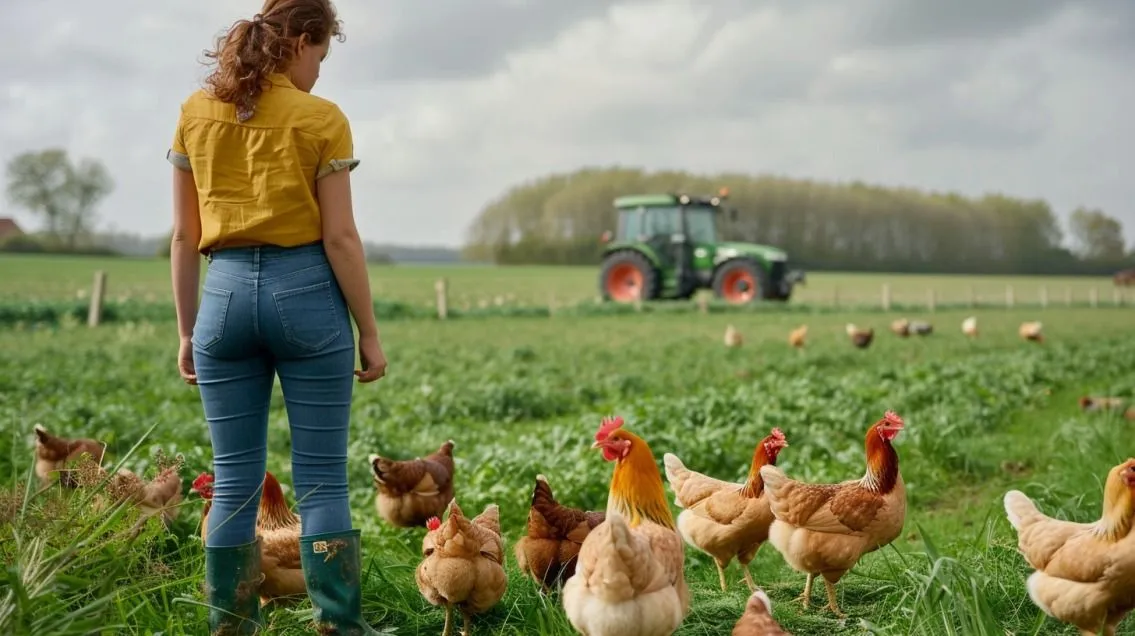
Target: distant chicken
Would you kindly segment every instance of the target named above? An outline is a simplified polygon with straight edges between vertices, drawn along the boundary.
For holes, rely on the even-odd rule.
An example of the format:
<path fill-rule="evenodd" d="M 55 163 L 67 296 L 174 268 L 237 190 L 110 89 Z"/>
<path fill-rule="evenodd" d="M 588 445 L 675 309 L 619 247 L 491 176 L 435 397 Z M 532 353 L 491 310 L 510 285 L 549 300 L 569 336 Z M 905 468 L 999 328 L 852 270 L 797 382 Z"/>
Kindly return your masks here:
<path fill-rule="evenodd" d="M 454 473 L 453 449 L 455 443 L 451 440 L 442 444 L 437 451 L 423 458 L 399 461 L 387 459 L 375 454 L 369 455 L 368 462 L 371 467 L 376 493 L 376 508 L 381 518 L 396 527 L 412 527 L 423 526 L 430 517 L 441 516 L 454 497 L 453 477 Z"/>
<path fill-rule="evenodd" d="M 910 335 L 910 324 L 909 320 L 905 318 L 893 320 L 890 326 L 890 330 L 897 335 L 904 338 Z"/>
<path fill-rule="evenodd" d="M 1026 340 L 1041 343 L 1044 341 L 1042 330 L 1042 323 L 1038 321 L 1026 322 L 1021 324 L 1018 332 L 1020 337 Z"/>
<path fill-rule="evenodd" d="M 75 488 L 79 483 L 65 467 L 68 463 L 80 458 L 83 453 L 88 453 L 96 464 L 101 464 L 105 453 L 106 444 L 92 439 L 69 439 L 52 435 L 40 424 L 34 426 L 35 434 L 35 452 L 36 456 L 35 471 L 42 487 L 52 483 L 54 476 L 58 472 L 60 485 L 67 488 Z"/>
<path fill-rule="evenodd" d="M 923 321 L 912 321 L 909 326 L 910 333 L 914 335 L 924 336 L 932 334 L 933 330 L 933 327 L 931 323 Z"/>
<path fill-rule="evenodd" d="M 128 500 L 137 505 L 142 514 L 142 520 L 160 514 L 163 523 L 167 525 L 176 519 L 180 511 L 180 502 L 184 499 L 181 492 L 182 480 L 179 473 L 180 463 L 163 469 L 148 483 L 128 469 L 121 469 L 109 479 L 107 489 L 116 501 Z"/>
<path fill-rule="evenodd" d="M 301 531 L 301 517 L 292 512 L 286 503 L 281 486 L 272 473 L 266 471 L 257 515 L 256 534 L 260 542 L 262 580 L 259 590 L 262 605 L 275 598 L 299 596 L 307 593 L 300 560 L 299 538 Z M 208 517 L 212 504 L 214 476 L 202 472 L 193 482 L 191 489 L 205 500 L 201 524 L 201 537 L 204 544 L 208 531 Z"/>
<path fill-rule="evenodd" d="M 760 470 L 775 519 L 770 528 L 769 539 L 793 569 L 808 574 L 801 601 L 806 608 L 810 602 L 812 584 L 816 574 L 824 577 L 830 610 L 843 617 L 837 603 L 835 585 L 864 555 L 890 543 L 900 535 L 905 521 L 906 501 L 904 483 L 899 471 L 898 455 L 891 443 L 904 427 L 903 419 L 889 411 L 867 430 L 865 442 L 867 469 L 862 478 L 835 484 L 813 484 L 789 479 L 778 467 L 767 465 Z"/>
<path fill-rule="evenodd" d="M 763 465 L 775 465 L 779 452 L 789 444 L 780 428 L 774 428 L 755 448 L 747 479 L 743 484 L 718 480 L 688 469 L 677 456 L 669 453 L 664 454 L 665 471 L 679 506 L 686 509 L 677 518 L 678 529 L 687 543 L 713 557 L 717 566 L 721 591 L 726 591 L 725 569 L 734 557 L 738 559 L 744 574 L 744 579 L 751 591 L 756 589 L 748 566 L 768 537 L 769 527 L 774 518 L 767 498 L 764 493 L 764 483 L 759 471 Z"/>
<path fill-rule="evenodd" d="M 723 339 L 725 347 L 732 348 L 740 347 L 743 343 L 743 338 L 740 332 L 730 323 L 726 328 Z"/>
<path fill-rule="evenodd" d="M 1084 396 L 1079 399 L 1079 404 L 1082 410 L 1086 412 L 1103 411 L 1124 411 L 1124 418 L 1130 420 L 1135 420 L 1135 404 L 1128 405 L 1128 400 L 1120 397 L 1110 397 Z"/>
<path fill-rule="evenodd" d="M 873 328 L 861 329 L 850 323 L 846 324 L 846 332 L 853 345 L 858 348 L 866 348 L 870 346 L 873 340 L 874 332 Z"/>
<path fill-rule="evenodd" d="M 684 544 L 675 526 L 654 456 L 645 440 L 622 428 L 623 418 L 604 418 L 591 447 L 601 450 L 604 460 L 616 463 L 610 482 L 606 520 L 591 531 L 581 547 L 576 572 L 563 586 L 562 601 L 567 618 L 574 628 L 586 636 L 668 636 L 676 630 L 688 612 L 690 595 L 684 574 Z"/>
<path fill-rule="evenodd" d="M 1103 513 L 1100 519 L 1092 523 L 1079 523 L 1051 518 L 1040 512 L 1032 500 L 1019 491 L 1011 490 L 1004 496 L 1004 506 L 1010 523 L 1018 533 L 1018 546 L 1026 561 L 1035 571 L 1028 577 L 1026 586 L 1030 599 L 1049 616 L 1078 627 L 1083 634 L 1115 635 L 1118 624 L 1135 608 L 1135 534 L 1131 531 L 1135 520 L 1135 457 L 1109 470 L 1104 489 Z"/>
<path fill-rule="evenodd" d="M 564 506 L 556 501 L 545 476 L 537 475 L 527 522 L 527 533 L 517 542 L 514 551 L 521 572 L 530 577 L 546 590 L 564 582 L 575 573 L 577 558 L 582 544 L 592 529 L 604 521 L 605 512 L 588 512 Z"/>
<path fill-rule="evenodd" d="M 974 316 L 970 316 L 963 321 L 961 328 L 964 335 L 973 338 L 978 336 L 978 331 L 977 318 Z"/>
<path fill-rule="evenodd" d="M 790 632 L 785 631 L 772 616 L 771 600 L 763 590 L 757 589 L 751 594 L 743 614 L 734 627 L 731 636 L 791 636 Z"/>
<path fill-rule="evenodd" d="M 443 636 L 451 636 L 453 627 L 453 608 L 459 609 L 463 618 L 463 636 L 471 636 L 471 617 L 489 610 L 500 601 L 506 591 L 507 575 L 503 566 L 504 546 L 499 523 L 499 508 L 489 504 L 481 514 L 469 521 L 453 499 L 449 504 L 449 516 L 443 524 L 437 517 L 431 517 L 426 524 L 428 531 L 423 540 L 423 560 L 416 569 L 415 578 L 420 591 L 425 599 L 433 605 L 445 607 L 445 624 Z"/>
<path fill-rule="evenodd" d="M 789 344 L 793 347 L 798 348 L 804 348 L 808 329 L 807 325 L 801 325 L 790 332 L 788 339 Z"/>

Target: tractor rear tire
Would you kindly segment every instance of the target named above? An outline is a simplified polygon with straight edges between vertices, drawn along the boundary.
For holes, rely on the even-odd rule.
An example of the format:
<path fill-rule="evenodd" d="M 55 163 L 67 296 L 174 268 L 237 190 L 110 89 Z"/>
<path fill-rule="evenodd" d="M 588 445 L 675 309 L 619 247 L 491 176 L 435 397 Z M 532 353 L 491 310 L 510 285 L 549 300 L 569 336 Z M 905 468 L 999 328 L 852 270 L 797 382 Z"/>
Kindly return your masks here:
<path fill-rule="evenodd" d="M 770 286 L 767 272 L 755 261 L 745 258 L 739 258 L 724 263 L 715 273 L 712 284 L 714 295 L 730 304 L 745 304 L 768 298 L 772 292 Z"/>
<path fill-rule="evenodd" d="M 657 299 L 660 281 L 657 271 L 646 257 L 636 251 L 624 250 L 609 255 L 603 262 L 599 282 L 600 292 L 604 300 L 625 303 L 630 303 L 640 299 L 644 302 Z"/>

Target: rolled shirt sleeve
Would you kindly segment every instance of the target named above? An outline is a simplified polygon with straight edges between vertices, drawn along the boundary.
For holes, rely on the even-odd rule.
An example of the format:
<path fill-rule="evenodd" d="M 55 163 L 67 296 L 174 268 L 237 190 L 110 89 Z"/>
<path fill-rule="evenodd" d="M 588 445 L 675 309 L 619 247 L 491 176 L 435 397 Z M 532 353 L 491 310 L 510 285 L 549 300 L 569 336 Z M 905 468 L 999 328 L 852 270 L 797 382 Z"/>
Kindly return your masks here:
<path fill-rule="evenodd" d="M 187 150 L 184 141 L 184 122 L 185 120 L 184 111 L 183 109 L 179 118 L 171 147 L 167 151 L 167 160 L 176 167 L 182 170 L 191 172 L 192 170 Z"/>
<path fill-rule="evenodd" d="M 354 157 L 353 140 L 348 119 L 338 106 L 333 106 L 329 112 L 322 133 L 323 146 L 316 175 L 317 180 L 337 171 L 345 170 L 352 171 L 361 162 Z"/>

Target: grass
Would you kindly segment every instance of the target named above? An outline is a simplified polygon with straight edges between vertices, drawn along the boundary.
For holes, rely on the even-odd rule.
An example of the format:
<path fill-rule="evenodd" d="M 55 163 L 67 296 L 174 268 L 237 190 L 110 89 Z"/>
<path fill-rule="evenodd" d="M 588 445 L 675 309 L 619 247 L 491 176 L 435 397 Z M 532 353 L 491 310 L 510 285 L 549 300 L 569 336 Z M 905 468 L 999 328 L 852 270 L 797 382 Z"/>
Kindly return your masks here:
<path fill-rule="evenodd" d="M 1008 288 L 1012 287 L 1014 304 L 1036 304 L 1045 293 L 1051 305 L 1088 304 L 1094 289 L 1100 304 L 1114 304 L 1112 280 L 1104 277 L 968 276 L 836 273 L 819 272 L 810 274 L 805 286 L 798 287 L 793 302 L 816 305 L 879 305 L 884 284 L 889 285 L 892 303 L 925 306 L 932 292 L 937 304 L 1005 305 Z M 372 267 L 371 272 L 372 287 L 376 300 L 405 302 L 417 306 L 433 306 L 435 300 L 434 283 L 439 278 L 449 279 L 451 307 L 467 310 L 505 304 L 538 305 L 578 303 L 596 298 L 598 267 L 517 266 L 513 267 L 447 266 L 404 266 Z M 167 302 L 169 294 L 168 261 L 155 259 L 74 257 L 33 255 L 0 255 L 0 299 L 71 300 L 87 298 L 95 270 L 108 272 L 108 299 L 115 301 Z M 1128 303 L 1135 301 L 1135 296 L 1127 294 Z"/>
<path fill-rule="evenodd" d="M 517 571 L 510 550 L 522 532 L 534 476 L 546 473 L 562 502 L 591 509 L 603 508 L 611 468 L 587 448 L 600 416 L 614 411 L 650 443 L 657 459 L 672 451 L 692 468 L 721 478 L 742 479 L 755 442 L 776 425 L 790 438 L 779 464 L 793 477 L 831 481 L 861 475 L 863 431 L 887 408 L 903 414 L 908 424 L 897 445 L 908 490 L 907 528 L 896 544 L 865 557 L 839 584 L 845 622 L 818 608 L 805 612 L 794 602 L 805 577 L 789 569 L 772 546 L 764 546 L 753 565 L 754 578 L 772 597 L 777 618 L 795 634 L 1073 634 L 1033 608 L 1024 591 L 1025 566 L 1000 506 L 1006 488 L 1023 488 L 1047 513 L 1082 521 L 1097 518 L 1104 474 L 1131 453 L 1131 424 L 1111 417 L 1080 413 L 1074 399 L 1084 393 L 1132 395 L 1135 388 L 1135 324 L 1129 311 L 1049 309 L 1043 313 L 1047 343 L 1038 346 L 1016 339 L 1017 323 L 1037 317 L 1036 310 L 981 310 L 981 339 L 966 341 L 956 327 L 967 312 L 941 311 L 929 316 L 939 332 L 927 338 L 898 339 L 884 330 L 889 317 L 876 313 L 600 316 L 499 321 L 393 321 L 382 327 L 391 369 L 387 379 L 355 391 L 350 452 L 351 501 L 356 525 L 364 531 L 364 609 L 371 623 L 399 635 L 441 633 L 442 612 L 424 602 L 413 581 L 423 530 L 394 530 L 377 519 L 366 457 L 372 451 L 405 458 L 428 453 L 449 437 L 457 442 L 457 498 L 471 515 L 490 503 L 500 504 L 508 557 L 509 589 L 501 604 L 474 623 L 475 634 L 572 635 L 556 596 L 545 599 Z M 201 502 L 189 499 L 168 532 L 153 522 L 132 538 L 133 510 L 92 513 L 90 501 L 29 489 L 32 426 L 38 422 L 61 434 L 93 436 L 108 442 L 109 461 L 150 475 L 156 451 L 183 455 L 185 488 L 198 472 L 211 469 L 211 455 L 197 392 L 179 381 L 175 368 L 176 339 L 172 324 L 141 322 L 89 330 L 65 325 L 34 330 L 0 330 L 0 473 L 9 483 L 0 497 L 0 549 L 9 577 L 0 587 L 0 632 L 52 634 L 123 633 L 200 633 L 202 556 L 196 528 Z M 687 548 L 685 571 L 693 592 L 692 610 L 679 636 L 728 634 L 748 597 L 735 564 L 727 571 L 731 590 L 721 594 L 712 560 Z M 278 388 L 270 417 L 269 466 L 287 486 L 290 477 L 288 428 Z M 273 634 L 302 634 L 311 609 L 305 604 L 272 612 Z M 849 320 L 881 331 L 868 350 L 852 349 L 841 330 Z M 809 347 L 795 352 L 784 343 L 787 331 L 802 321 L 810 325 Z M 747 338 L 742 349 L 726 350 L 719 340 L 726 323 L 734 323 Z M 1131 619 L 1120 633 L 1135 634 Z"/>

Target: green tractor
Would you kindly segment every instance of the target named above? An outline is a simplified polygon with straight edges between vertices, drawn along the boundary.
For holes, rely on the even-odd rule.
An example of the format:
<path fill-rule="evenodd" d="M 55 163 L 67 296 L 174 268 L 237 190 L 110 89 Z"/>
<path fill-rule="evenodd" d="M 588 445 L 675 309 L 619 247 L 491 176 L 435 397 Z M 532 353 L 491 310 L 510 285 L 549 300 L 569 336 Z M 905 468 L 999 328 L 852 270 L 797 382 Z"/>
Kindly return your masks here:
<path fill-rule="evenodd" d="M 719 215 L 727 211 L 723 206 L 728 191 L 723 188 L 717 197 L 694 197 L 683 194 L 659 194 L 622 196 L 613 201 L 617 212 L 617 231 L 603 233 L 604 251 L 599 284 L 603 299 L 623 303 L 661 299 L 688 299 L 699 289 L 711 288 L 716 297 L 734 305 L 764 300 L 788 301 L 795 284 L 804 282 L 805 274 L 798 270 L 788 271 L 785 251 L 756 243 L 720 242 L 717 226 Z M 736 210 L 730 209 L 731 218 L 736 218 Z"/>

